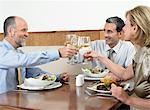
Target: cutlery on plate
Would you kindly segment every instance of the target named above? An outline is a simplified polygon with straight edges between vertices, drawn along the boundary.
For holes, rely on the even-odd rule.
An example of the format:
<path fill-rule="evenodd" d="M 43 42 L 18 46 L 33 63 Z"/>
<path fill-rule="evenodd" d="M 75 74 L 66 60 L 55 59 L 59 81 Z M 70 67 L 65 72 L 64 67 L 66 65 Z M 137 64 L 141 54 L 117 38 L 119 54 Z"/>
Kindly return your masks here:
<path fill-rule="evenodd" d="M 125 90 L 129 90 L 127 89 L 130 88 L 130 83 L 129 83 L 125 84 L 126 85 L 122 88 Z"/>
<path fill-rule="evenodd" d="M 112 95 L 111 94 L 99 93 L 92 93 L 87 90 L 85 90 L 85 93 L 90 96 L 106 96 L 111 97 Z"/>

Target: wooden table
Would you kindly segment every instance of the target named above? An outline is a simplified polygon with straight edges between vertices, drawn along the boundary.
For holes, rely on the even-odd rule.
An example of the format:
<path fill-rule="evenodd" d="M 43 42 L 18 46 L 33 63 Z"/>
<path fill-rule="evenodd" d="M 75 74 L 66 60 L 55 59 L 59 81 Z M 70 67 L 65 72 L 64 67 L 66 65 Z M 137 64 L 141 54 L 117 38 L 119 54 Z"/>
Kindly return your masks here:
<path fill-rule="evenodd" d="M 71 80 L 69 83 L 70 84 L 63 84 L 63 86 L 59 88 L 50 90 L 37 91 L 33 91 L 21 90 L 12 91 L 2 94 L 0 94 L 0 110 L 27 110 L 25 109 L 32 110 L 114 110 L 119 104 L 118 100 L 115 99 L 111 97 L 107 97 L 93 96 L 95 97 L 88 96 L 85 92 L 85 88 L 90 84 L 94 82 L 92 82 L 86 81 L 83 87 L 76 87 L 75 84 L 75 79 L 73 76 Z"/>

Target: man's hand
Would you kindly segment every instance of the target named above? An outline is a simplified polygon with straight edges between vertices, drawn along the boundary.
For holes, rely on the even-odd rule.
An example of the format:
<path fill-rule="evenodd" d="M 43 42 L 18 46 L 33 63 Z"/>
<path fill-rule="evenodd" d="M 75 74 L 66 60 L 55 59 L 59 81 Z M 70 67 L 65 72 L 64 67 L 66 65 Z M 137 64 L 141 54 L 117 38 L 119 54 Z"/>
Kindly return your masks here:
<path fill-rule="evenodd" d="M 60 80 L 64 82 L 70 81 L 69 80 L 69 74 L 66 72 L 62 73 L 60 75 Z"/>
<path fill-rule="evenodd" d="M 70 57 L 74 55 L 75 53 L 76 55 L 78 51 L 75 47 L 71 46 L 66 47 L 66 46 L 62 48 L 59 48 L 58 50 L 60 54 L 60 57 L 65 58 L 66 57 Z"/>

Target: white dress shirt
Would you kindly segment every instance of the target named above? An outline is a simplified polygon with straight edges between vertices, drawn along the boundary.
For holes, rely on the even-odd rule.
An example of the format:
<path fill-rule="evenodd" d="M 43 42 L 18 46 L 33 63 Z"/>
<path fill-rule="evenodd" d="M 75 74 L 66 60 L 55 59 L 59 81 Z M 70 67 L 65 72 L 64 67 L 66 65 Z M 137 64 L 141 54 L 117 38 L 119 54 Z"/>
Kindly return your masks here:
<path fill-rule="evenodd" d="M 134 57 L 135 51 L 134 45 L 130 42 L 129 41 L 125 41 L 119 40 L 118 44 L 113 48 L 114 52 L 112 58 L 113 56 L 113 62 L 122 66 L 126 68 L 127 68 L 129 64 L 132 64 L 132 61 Z M 107 57 L 108 57 L 109 53 L 110 48 L 111 49 L 108 44 L 107 45 L 105 40 L 98 40 L 91 42 L 92 51 L 93 50 Z M 92 61 L 92 66 L 95 67 L 95 66 L 99 66 L 103 68 L 105 68 L 105 65 L 104 65 L 98 61 L 94 61 L 93 63 Z"/>
<path fill-rule="evenodd" d="M 35 77 L 41 74 L 47 73 L 46 72 L 41 70 L 40 68 L 36 67 L 35 66 L 43 64 L 59 59 L 59 54 L 58 50 L 52 51 L 45 51 L 39 52 L 25 53 L 17 51 L 8 41 L 4 40 L 0 42 L 0 93 L 1 93 L 16 89 L 17 87 L 17 78 L 15 69 L 18 67 L 21 67 L 22 69 L 22 78 L 25 79 L 23 78 Z"/>

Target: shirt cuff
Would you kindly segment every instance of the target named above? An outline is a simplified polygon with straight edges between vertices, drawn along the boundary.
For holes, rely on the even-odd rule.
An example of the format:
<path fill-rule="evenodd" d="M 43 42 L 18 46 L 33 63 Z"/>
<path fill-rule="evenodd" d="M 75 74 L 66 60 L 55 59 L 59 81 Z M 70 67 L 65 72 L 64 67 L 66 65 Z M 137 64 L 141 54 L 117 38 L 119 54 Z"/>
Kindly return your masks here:
<path fill-rule="evenodd" d="M 48 51 L 49 56 L 52 61 L 57 60 L 60 58 L 59 51 L 58 50 L 54 50 L 52 51 Z"/>
<path fill-rule="evenodd" d="M 60 82 L 61 81 L 60 76 L 60 74 L 56 74 L 57 80 L 56 78 L 56 82 Z"/>

